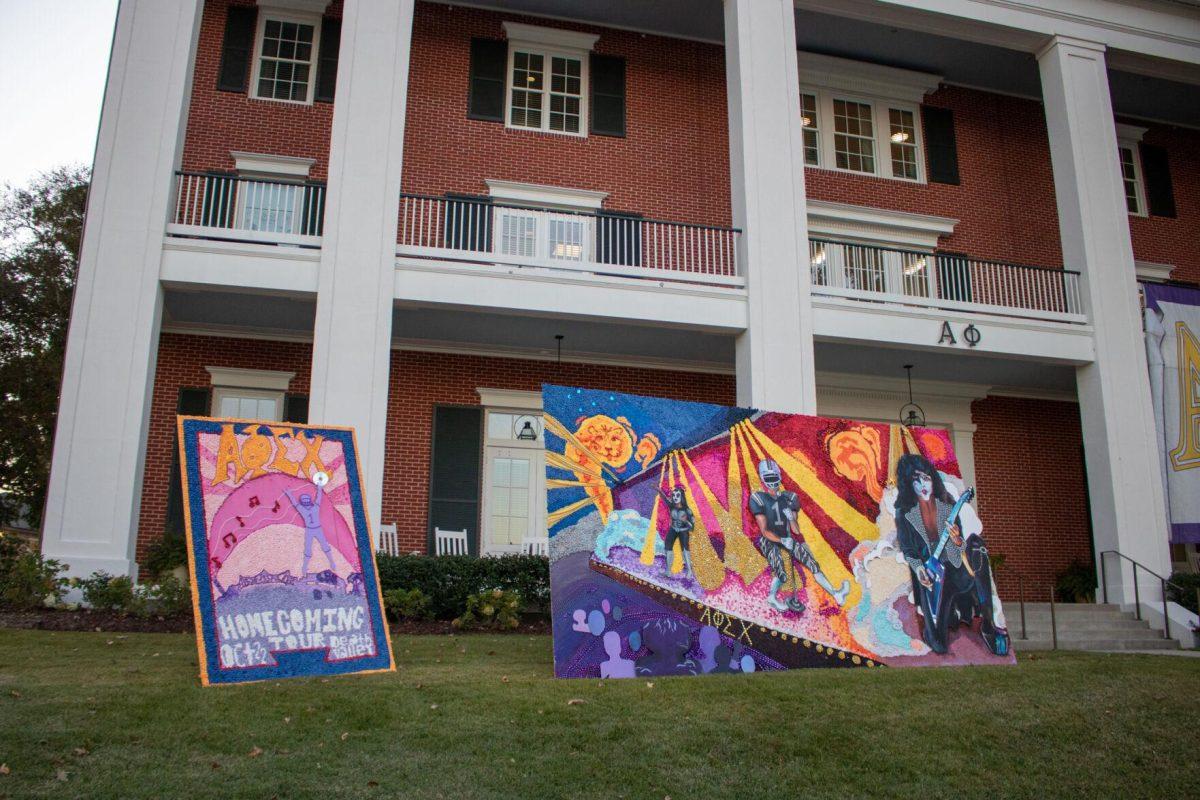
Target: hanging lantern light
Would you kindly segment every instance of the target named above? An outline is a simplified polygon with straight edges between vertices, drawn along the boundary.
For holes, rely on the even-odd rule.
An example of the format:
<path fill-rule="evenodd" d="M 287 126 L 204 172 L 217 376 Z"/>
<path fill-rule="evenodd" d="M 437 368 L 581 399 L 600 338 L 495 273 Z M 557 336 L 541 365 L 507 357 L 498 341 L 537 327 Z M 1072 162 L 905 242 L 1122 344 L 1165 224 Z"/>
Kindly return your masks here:
<path fill-rule="evenodd" d="M 908 402 L 901 407 L 899 418 L 900 423 L 906 427 L 924 427 L 926 423 L 925 415 L 922 407 L 914 402 L 911 380 L 911 372 L 913 364 L 903 365 L 907 373 L 908 385 Z"/>

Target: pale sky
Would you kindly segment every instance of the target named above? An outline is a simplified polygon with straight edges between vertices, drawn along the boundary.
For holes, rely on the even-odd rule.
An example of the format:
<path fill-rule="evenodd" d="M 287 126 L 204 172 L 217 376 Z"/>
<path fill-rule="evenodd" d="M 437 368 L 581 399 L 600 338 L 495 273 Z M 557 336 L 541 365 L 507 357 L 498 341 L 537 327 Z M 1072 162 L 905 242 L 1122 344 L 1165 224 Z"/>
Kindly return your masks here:
<path fill-rule="evenodd" d="M 35 173 L 68 164 L 92 165 L 100 112 L 118 0 L 0 0 L 0 184 L 24 185 Z"/>

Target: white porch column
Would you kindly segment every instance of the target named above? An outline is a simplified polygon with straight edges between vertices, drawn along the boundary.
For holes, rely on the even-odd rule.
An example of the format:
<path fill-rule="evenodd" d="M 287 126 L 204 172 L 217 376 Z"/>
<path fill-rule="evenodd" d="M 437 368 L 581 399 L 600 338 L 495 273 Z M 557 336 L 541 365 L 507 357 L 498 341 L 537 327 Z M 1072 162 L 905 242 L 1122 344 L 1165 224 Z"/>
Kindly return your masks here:
<path fill-rule="evenodd" d="M 185 129 L 194 55 L 202 4 L 199 0 L 124 0 L 119 6 L 104 98 L 67 344 L 51 473 L 43 524 L 43 553 L 70 565 L 70 575 L 87 575 L 96 570 L 136 576 L 135 552 L 150 398 L 155 370 L 161 312 L 160 263 L 168 208 Z"/>
<path fill-rule="evenodd" d="M 1038 53 L 1048 127 L 1065 265 L 1082 271 L 1084 294 L 1095 333 L 1096 362 L 1078 369 L 1077 377 L 1096 552 L 1115 549 L 1163 574 L 1169 574 L 1170 566 L 1163 496 L 1131 246 L 1103 46 L 1057 36 Z M 1116 579 L 1116 561 L 1109 558 L 1109 600 L 1132 602 L 1132 583 Z M 1144 583 L 1142 598 L 1154 603 L 1160 595 L 1156 581 Z"/>
<path fill-rule="evenodd" d="M 310 422 L 355 427 L 370 523 L 380 524 L 395 270 L 395 252 L 414 0 L 347 0 L 345 6 L 330 151 L 328 194 L 320 264 L 313 352 Z"/>
<path fill-rule="evenodd" d="M 725 0 L 725 35 L 733 224 L 743 230 L 738 256 L 748 287 L 748 326 L 736 344 L 737 394 L 738 404 L 777 411 L 813 414 L 816 408 L 807 223 L 794 9 L 791 0 Z"/>

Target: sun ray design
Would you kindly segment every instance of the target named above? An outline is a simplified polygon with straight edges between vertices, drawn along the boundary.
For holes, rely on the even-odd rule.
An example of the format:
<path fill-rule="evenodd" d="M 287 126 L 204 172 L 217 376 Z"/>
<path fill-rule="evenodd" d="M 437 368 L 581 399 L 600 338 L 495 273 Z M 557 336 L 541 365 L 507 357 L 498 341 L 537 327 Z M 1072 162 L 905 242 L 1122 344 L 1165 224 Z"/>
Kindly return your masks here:
<path fill-rule="evenodd" d="M 555 478 L 546 478 L 546 489 L 578 488 L 583 488 L 588 485 L 578 480 L 561 479 Z"/>
<path fill-rule="evenodd" d="M 696 578 L 703 588 L 710 591 L 720 586 L 725 580 L 725 569 L 713 546 L 706 524 L 700 511 L 690 483 L 686 478 L 680 453 L 686 454 L 682 450 L 672 454 L 673 464 L 684 492 L 687 504 L 693 514 L 694 528 L 689 539 L 689 550 Z"/>
<path fill-rule="evenodd" d="M 649 527 L 640 557 L 641 564 L 649 566 L 654 563 L 656 542 L 658 536 L 658 519 L 662 502 L 661 493 L 666 479 L 667 459 L 663 458 L 659 478 L 653 501 Z"/>
<path fill-rule="evenodd" d="M 601 480 L 604 478 L 600 471 L 578 463 L 570 459 L 559 453 L 553 451 L 547 450 L 545 454 L 547 465 L 556 468 L 572 472 L 573 473 L 586 475 Z"/>
<path fill-rule="evenodd" d="M 728 491 L 726 505 L 721 504 L 702 476 L 686 451 L 680 453 L 681 461 L 704 497 L 718 523 L 724 538 L 724 566 L 738 575 L 745 585 L 749 585 L 766 567 L 766 561 L 743 530 L 743 516 L 741 512 L 742 492 L 741 470 L 737 461 L 738 433 L 734 428 L 730 433 L 730 441 L 727 480 Z"/>
<path fill-rule="evenodd" d="M 591 497 L 584 497 L 584 498 L 556 509 L 547 515 L 547 527 L 552 527 L 571 515 L 594 502 Z"/>

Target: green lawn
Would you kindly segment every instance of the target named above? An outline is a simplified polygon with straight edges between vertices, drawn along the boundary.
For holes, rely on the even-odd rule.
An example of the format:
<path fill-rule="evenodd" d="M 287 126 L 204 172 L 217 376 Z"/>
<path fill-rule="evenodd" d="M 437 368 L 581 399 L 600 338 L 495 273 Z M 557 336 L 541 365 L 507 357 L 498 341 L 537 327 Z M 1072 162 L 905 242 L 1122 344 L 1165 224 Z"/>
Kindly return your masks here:
<path fill-rule="evenodd" d="M 1200 659 L 1147 656 L 1058 654 L 1021 657 L 1018 667 L 896 670 L 811 670 L 788 673 L 622 681 L 553 680 L 548 638 L 522 636 L 396 637 L 398 673 L 207 688 L 198 686 L 194 640 L 190 635 L 64 633 L 0 630 L 0 760 L 11 772 L 0 776 L 0 797 L 210 797 L 214 798 L 387 797 L 756 798 L 957 797 L 1200 797 L 1197 722 L 1200 717 Z"/>

